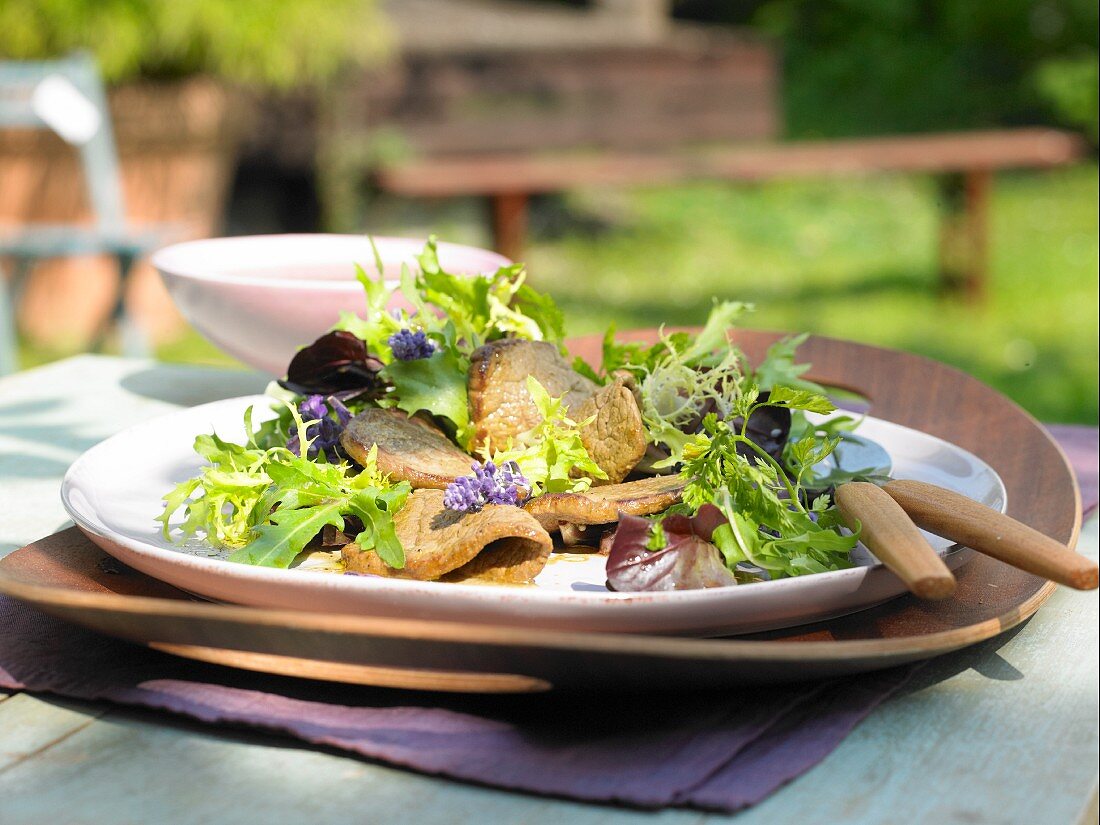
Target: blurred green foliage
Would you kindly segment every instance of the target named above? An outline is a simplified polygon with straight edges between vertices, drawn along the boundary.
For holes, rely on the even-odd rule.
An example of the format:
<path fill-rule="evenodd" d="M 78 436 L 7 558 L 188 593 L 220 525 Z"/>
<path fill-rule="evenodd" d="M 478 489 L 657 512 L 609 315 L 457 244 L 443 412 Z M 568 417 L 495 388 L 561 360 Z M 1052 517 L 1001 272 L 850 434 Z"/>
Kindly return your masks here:
<path fill-rule="evenodd" d="M 1080 129 L 1096 139 L 1097 105 L 1098 5 L 1096 0 L 741 0 L 724 4 L 707 0 L 676 0 L 674 8 L 679 18 L 750 25 L 775 37 L 784 55 L 784 93 L 788 133 L 797 138 L 975 128 L 1052 122 Z"/>
<path fill-rule="evenodd" d="M 1095 144 L 1098 140 L 1098 83 L 1100 79 L 1096 52 L 1091 55 L 1049 60 L 1039 67 L 1036 77 L 1039 90 L 1051 104 L 1064 122 L 1080 127 Z"/>
<path fill-rule="evenodd" d="M 955 129 L 1056 120 L 1078 127 L 1089 123 L 1095 135 L 1098 6 L 1095 0 L 772 0 L 760 8 L 754 20 L 758 26 L 780 37 L 785 51 L 786 112 L 791 133 L 802 136 L 825 136 Z M 1092 62 L 1091 111 L 1087 104 L 1089 92 L 1078 85 L 1085 80 L 1076 68 L 1084 59 Z"/>
<path fill-rule="evenodd" d="M 94 53 L 107 80 L 116 81 L 138 77 L 173 78 L 202 73 L 232 81 L 283 89 L 326 79 L 347 63 L 364 64 L 385 55 L 391 37 L 375 0 L 154 0 L 1 0 L 0 5 L 0 57 L 15 59 L 40 59 L 60 56 L 80 48 Z"/>

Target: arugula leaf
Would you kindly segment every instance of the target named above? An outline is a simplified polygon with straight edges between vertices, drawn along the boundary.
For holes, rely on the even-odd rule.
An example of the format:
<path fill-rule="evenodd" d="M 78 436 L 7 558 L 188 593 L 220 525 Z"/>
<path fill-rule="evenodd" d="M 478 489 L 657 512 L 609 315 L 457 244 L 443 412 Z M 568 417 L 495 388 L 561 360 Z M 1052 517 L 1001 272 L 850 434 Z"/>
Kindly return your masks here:
<path fill-rule="evenodd" d="M 392 516 L 403 504 L 409 492 L 402 490 L 381 495 L 368 489 L 354 493 L 349 502 L 349 506 L 353 513 L 358 516 L 364 527 L 354 541 L 361 547 L 372 547 L 384 563 L 391 567 L 399 569 L 404 567 L 405 559 L 403 548 L 395 532 Z"/>
<path fill-rule="evenodd" d="M 404 565 L 404 554 L 393 527 L 392 516 L 401 509 L 411 489 L 407 482 L 393 484 L 377 470 L 376 450 L 367 455 L 364 469 L 355 475 L 347 463 L 333 464 L 307 458 L 310 441 L 305 423 L 296 408 L 289 404 L 287 413 L 299 438 L 301 455 L 282 446 L 258 447 L 258 432 L 252 431 L 251 408 L 245 415 L 248 444 L 233 444 L 213 434 L 197 436 L 194 448 L 207 462 L 198 475 L 179 484 L 165 496 L 165 509 L 158 519 L 166 538 L 171 536 L 173 515 L 183 509 L 184 523 L 176 525 L 184 537 L 202 533 L 211 544 L 233 550 L 230 561 L 286 568 L 324 526 L 331 525 L 343 530 L 345 516 L 354 515 L 365 525 L 357 540 L 362 549 L 375 549 L 393 568 Z"/>
<path fill-rule="evenodd" d="M 344 524 L 340 504 L 334 503 L 295 509 L 281 509 L 274 512 L 266 523 L 257 526 L 254 531 L 256 538 L 228 557 L 230 561 L 261 566 L 287 568 L 308 543 L 328 524 L 342 530 Z"/>

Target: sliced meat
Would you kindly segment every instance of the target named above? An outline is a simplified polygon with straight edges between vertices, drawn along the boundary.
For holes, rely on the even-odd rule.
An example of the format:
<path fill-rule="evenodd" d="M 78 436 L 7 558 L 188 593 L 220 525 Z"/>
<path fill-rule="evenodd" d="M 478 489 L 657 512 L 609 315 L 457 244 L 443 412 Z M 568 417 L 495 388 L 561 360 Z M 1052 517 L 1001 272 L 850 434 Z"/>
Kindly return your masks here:
<path fill-rule="evenodd" d="M 524 509 L 536 518 L 547 531 L 557 530 L 562 523 L 579 524 L 605 524 L 617 521 L 619 512 L 635 515 L 648 515 L 661 512 L 679 501 L 686 482 L 677 475 L 652 477 L 636 481 L 598 487 L 579 493 L 549 493 L 532 499 L 524 505 Z"/>
<path fill-rule="evenodd" d="M 392 577 L 433 581 L 466 567 L 463 577 L 473 574 L 499 581 L 526 581 L 534 577 L 544 565 L 552 547 L 552 539 L 535 519 L 519 507 L 504 505 L 489 505 L 479 512 L 464 513 L 447 510 L 443 504 L 443 491 L 431 489 L 417 489 L 410 495 L 405 505 L 394 517 L 394 528 L 405 552 L 406 564 L 400 569 L 389 567 L 372 551 L 365 551 L 352 543 L 341 550 L 346 570 Z M 478 562 L 478 555 L 487 552 L 487 558 Z"/>
<path fill-rule="evenodd" d="M 610 485 L 621 482 L 645 454 L 647 443 L 646 435 L 639 408 L 633 394 L 620 377 L 598 390 L 572 413 L 571 417 L 578 421 L 593 420 L 581 429 L 581 439 L 589 455 L 608 476 L 607 480 L 595 480 L 594 484 Z"/>
<path fill-rule="evenodd" d="M 473 581 L 508 584 L 518 584 L 532 581 L 545 566 L 552 547 L 526 538 L 512 537 L 498 540 L 487 546 L 470 561 L 461 567 L 442 576 L 441 580 L 449 582 Z"/>
<path fill-rule="evenodd" d="M 483 346 L 473 353 L 469 377 L 469 405 L 475 429 L 474 442 L 476 448 L 505 449 L 510 442 L 540 423 L 540 415 L 527 389 L 527 377 L 532 376 L 554 397 L 561 397 L 570 417 L 580 422 L 594 415 L 596 419 L 581 429 L 582 439 L 590 455 L 609 477 L 605 483 L 621 482 L 644 454 L 646 445 L 645 431 L 636 399 L 624 377 L 618 375 L 611 384 L 601 387 L 575 371 L 552 344 L 518 339 L 503 339 Z"/>
<path fill-rule="evenodd" d="M 561 397 L 567 409 L 575 409 L 599 389 L 594 382 L 575 371 L 551 343 L 512 338 L 499 340 L 484 345 L 473 352 L 469 374 L 468 393 L 471 419 L 475 426 L 474 444 L 478 449 L 488 443 L 495 449 L 505 449 L 510 440 L 536 426 L 541 420 L 537 409 L 527 390 L 527 376 L 533 376 L 554 398 Z"/>
<path fill-rule="evenodd" d="M 379 469 L 396 481 L 406 480 L 415 488 L 443 489 L 457 477 L 469 474 L 474 459 L 460 449 L 440 430 L 430 423 L 395 409 L 370 408 L 355 416 L 348 424 L 341 437 L 342 448 L 358 463 L 363 464 L 372 446 L 377 445 L 377 461 Z"/>
<path fill-rule="evenodd" d="M 641 390 L 633 373 L 625 369 L 619 369 L 612 372 L 612 379 L 621 380 L 622 384 L 632 393 L 640 410 L 642 405 Z"/>

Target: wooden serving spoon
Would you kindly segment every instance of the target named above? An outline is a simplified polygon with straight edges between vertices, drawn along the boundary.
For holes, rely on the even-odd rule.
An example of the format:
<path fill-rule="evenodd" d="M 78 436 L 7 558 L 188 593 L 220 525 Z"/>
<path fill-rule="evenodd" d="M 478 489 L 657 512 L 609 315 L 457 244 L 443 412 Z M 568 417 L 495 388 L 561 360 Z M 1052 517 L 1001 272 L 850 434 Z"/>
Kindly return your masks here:
<path fill-rule="evenodd" d="M 1097 589 L 1098 568 L 1096 563 L 1022 523 L 953 491 L 920 481 L 894 479 L 882 487 L 866 482 L 851 482 L 836 488 L 835 500 L 845 524 L 853 530 L 858 522 L 862 528 L 861 540 L 885 566 L 901 578 L 912 593 L 920 598 L 934 600 L 948 598 L 955 590 L 955 579 L 942 560 L 920 532 L 920 528 L 978 551 L 1032 574 L 1081 590 Z"/>
<path fill-rule="evenodd" d="M 1073 588 L 1083 590 L 1097 589 L 1098 583 L 1098 564 L 1024 524 L 955 492 L 928 483 L 911 480 L 894 480 L 885 484 L 882 491 L 894 500 L 916 525 L 930 532 L 971 548 L 1025 571 Z"/>
<path fill-rule="evenodd" d="M 835 492 L 835 502 L 845 524 L 852 530 L 861 528 L 861 540 L 884 565 L 902 579 L 909 591 L 921 599 L 940 600 L 950 597 L 955 592 L 956 580 L 946 565 L 903 509 L 883 488 L 868 482 L 851 482 L 839 486 Z"/>
<path fill-rule="evenodd" d="M 891 459 L 884 449 L 872 440 L 844 433 L 840 444 L 828 463 L 819 464 L 823 483 L 835 483 L 835 501 L 846 524 L 852 529 L 857 521 L 862 525 L 862 542 L 921 599 L 945 599 L 955 591 L 954 577 L 918 528 L 962 544 L 1025 571 L 1077 589 L 1097 589 L 1098 580 L 1097 564 L 1024 524 L 953 491 L 923 482 L 908 480 L 889 480 Z M 848 481 L 853 476 L 871 476 L 875 483 Z"/>

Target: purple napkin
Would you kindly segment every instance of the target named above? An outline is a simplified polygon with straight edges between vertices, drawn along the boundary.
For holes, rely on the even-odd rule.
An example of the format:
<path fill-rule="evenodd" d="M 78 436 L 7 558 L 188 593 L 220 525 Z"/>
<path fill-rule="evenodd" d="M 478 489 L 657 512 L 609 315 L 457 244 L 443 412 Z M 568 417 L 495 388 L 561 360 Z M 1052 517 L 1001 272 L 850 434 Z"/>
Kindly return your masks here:
<path fill-rule="evenodd" d="M 720 693 L 608 696 L 583 702 L 570 694 L 470 697 L 361 688 L 257 674 L 184 660 L 67 625 L 6 597 L 0 597 L 0 686 L 161 709 L 214 724 L 246 725 L 423 772 L 497 787 L 583 800 L 652 808 L 678 806 L 731 812 L 755 804 L 826 757 L 864 717 L 903 685 L 920 665 L 819 683 L 724 691 Z M 1079 476 L 1086 513 L 1096 508 L 1097 431 L 1060 427 L 1055 431 Z"/>
<path fill-rule="evenodd" d="M 360 688 L 264 675 L 188 661 L 73 627 L 5 597 L 0 599 L 0 686 L 167 710 L 210 723 L 251 726 L 423 772 L 504 788 L 577 799 L 652 808 L 678 805 L 730 811 L 753 804 L 824 758 L 864 716 L 908 679 L 912 668 L 817 684 L 755 688 L 711 694 L 605 696 L 590 702 L 568 694 L 469 697 Z"/>
<path fill-rule="evenodd" d="M 1100 496 L 1098 485 L 1100 479 L 1100 430 L 1092 427 L 1069 425 L 1047 425 L 1048 430 L 1064 451 L 1076 476 L 1080 490 L 1083 516 L 1087 517 L 1096 510 Z"/>

